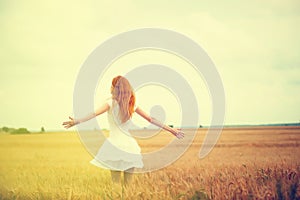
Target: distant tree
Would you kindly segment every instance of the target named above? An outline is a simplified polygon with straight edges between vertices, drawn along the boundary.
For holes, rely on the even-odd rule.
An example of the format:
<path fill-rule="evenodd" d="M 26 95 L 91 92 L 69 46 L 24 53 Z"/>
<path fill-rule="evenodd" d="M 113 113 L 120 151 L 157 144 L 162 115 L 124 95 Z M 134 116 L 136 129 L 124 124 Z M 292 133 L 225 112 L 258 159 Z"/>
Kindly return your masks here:
<path fill-rule="evenodd" d="M 2 127 L 2 130 L 5 132 L 9 132 L 9 128 L 7 127 Z"/>
<path fill-rule="evenodd" d="M 41 127 L 41 132 L 44 133 L 45 131 L 44 127 Z"/>
<path fill-rule="evenodd" d="M 15 134 L 25 134 L 23 133 L 27 134 L 25 133 L 31 133 L 25 128 L 19 128 L 14 130 L 10 133 Z"/>
<path fill-rule="evenodd" d="M 174 126 L 173 125 L 169 125 L 169 127 L 173 128 Z"/>
<path fill-rule="evenodd" d="M 202 128 L 204 126 L 200 125 L 199 124 L 199 128 Z"/>
<path fill-rule="evenodd" d="M 17 130 L 18 129 L 13 128 L 9 128 L 8 132 L 11 133 Z"/>

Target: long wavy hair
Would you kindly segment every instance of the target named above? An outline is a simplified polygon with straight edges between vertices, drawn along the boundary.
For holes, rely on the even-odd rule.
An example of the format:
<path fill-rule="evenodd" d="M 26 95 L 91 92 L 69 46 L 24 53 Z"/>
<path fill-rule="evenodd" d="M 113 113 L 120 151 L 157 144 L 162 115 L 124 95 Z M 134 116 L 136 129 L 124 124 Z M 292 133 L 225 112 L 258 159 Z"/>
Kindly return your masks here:
<path fill-rule="evenodd" d="M 117 102 L 119 106 L 119 116 L 122 123 L 123 123 L 130 119 L 134 111 L 135 99 L 135 95 L 133 90 L 132 87 L 129 82 L 126 78 L 121 76 L 118 76 L 114 78 L 113 77 L 111 90 L 112 98 L 113 100 L 117 101 Z"/>

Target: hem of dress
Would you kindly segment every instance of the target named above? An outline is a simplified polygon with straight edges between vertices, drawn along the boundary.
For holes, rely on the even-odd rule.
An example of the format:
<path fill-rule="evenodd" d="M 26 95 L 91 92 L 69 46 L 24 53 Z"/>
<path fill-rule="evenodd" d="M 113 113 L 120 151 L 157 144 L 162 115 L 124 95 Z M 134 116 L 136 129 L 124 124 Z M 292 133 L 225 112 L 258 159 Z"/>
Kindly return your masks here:
<path fill-rule="evenodd" d="M 125 171 L 132 168 L 137 168 L 142 169 L 144 166 L 142 162 L 141 165 L 136 165 L 132 164 L 130 167 L 130 165 L 125 168 L 117 168 L 112 166 L 108 166 L 108 165 L 101 162 L 95 159 L 94 159 L 90 161 L 90 165 L 91 164 L 97 167 L 110 170 L 121 171 Z"/>

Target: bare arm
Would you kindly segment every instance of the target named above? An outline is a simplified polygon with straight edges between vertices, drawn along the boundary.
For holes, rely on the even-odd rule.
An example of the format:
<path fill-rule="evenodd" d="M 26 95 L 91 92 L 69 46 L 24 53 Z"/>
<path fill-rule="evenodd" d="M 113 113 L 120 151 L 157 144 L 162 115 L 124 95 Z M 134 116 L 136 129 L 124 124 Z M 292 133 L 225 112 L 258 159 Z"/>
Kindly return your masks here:
<path fill-rule="evenodd" d="M 140 108 L 138 106 L 135 111 L 138 114 L 149 122 L 169 132 L 176 136 L 176 137 L 180 139 L 184 137 L 184 133 L 179 129 L 175 129 L 170 127 L 166 125 L 165 125 L 156 119 L 150 116 Z"/>
<path fill-rule="evenodd" d="M 90 114 L 89 114 L 83 118 L 77 119 L 75 119 L 71 117 L 69 117 L 70 121 L 63 122 L 63 126 L 68 129 L 69 128 L 80 123 L 87 121 L 105 112 L 109 110 L 109 105 L 106 103 L 105 103 L 94 112 Z"/>

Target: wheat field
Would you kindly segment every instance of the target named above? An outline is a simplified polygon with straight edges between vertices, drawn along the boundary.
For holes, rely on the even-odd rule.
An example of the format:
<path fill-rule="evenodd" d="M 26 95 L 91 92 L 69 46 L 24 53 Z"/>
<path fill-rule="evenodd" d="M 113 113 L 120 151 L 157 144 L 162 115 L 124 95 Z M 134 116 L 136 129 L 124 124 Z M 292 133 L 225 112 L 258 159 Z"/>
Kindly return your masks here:
<path fill-rule="evenodd" d="M 199 150 L 207 133 L 207 129 L 198 129 L 196 136 L 191 146 L 177 161 L 162 169 L 151 172 L 135 174 L 130 185 L 126 186 L 113 184 L 108 170 L 97 168 L 89 163 L 92 157 L 85 148 L 76 132 L 58 132 L 38 134 L 11 135 L 7 134 L 0 134 L 0 199 L 111 199 L 160 199 L 164 200 L 171 199 L 300 199 L 300 127 L 248 127 L 244 128 L 224 128 L 221 136 L 211 153 L 203 159 L 199 159 Z M 167 133 L 163 132 L 150 139 L 138 140 L 143 152 L 150 152 L 163 147 L 173 138 Z M 147 130 L 143 130 L 138 134 L 142 134 Z M 192 130 L 186 130 L 187 133 Z"/>

